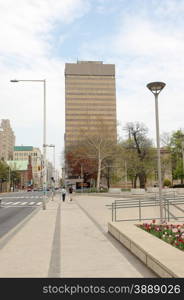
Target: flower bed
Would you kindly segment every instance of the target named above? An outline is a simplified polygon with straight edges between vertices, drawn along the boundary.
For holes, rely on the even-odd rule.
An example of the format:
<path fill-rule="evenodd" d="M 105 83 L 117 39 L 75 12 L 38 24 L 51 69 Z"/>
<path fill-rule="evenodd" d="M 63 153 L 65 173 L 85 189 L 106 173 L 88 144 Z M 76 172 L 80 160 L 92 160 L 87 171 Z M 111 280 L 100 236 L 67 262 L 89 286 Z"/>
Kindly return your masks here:
<path fill-rule="evenodd" d="M 145 223 L 137 225 L 140 228 L 159 238 L 164 241 L 177 248 L 183 251 L 184 251 L 184 224 L 178 224 L 180 225 L 172 224 L 166 224 L 168 223 L 160 224 L 156 224 L 155 220 L 151 220 L 153 221 L 150 223 Z"/>

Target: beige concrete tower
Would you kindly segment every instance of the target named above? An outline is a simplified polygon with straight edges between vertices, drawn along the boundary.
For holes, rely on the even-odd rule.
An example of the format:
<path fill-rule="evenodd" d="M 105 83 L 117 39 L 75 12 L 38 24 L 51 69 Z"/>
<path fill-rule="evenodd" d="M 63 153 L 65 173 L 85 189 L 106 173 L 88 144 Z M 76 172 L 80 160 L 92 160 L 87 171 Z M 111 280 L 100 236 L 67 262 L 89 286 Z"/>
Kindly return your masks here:
<path fill-rule="evenodd" d="M 14 159 L 13 158 L 13 153 L 15 142 L 15 136 L 10 124 L 10 121 L 7 119 L 4 119 L 0 120 L 0 159 L 4 159 L 5 161 Z"/>
<path fill-rule="evenodd" d="M 103 125 L 106 126 L 110 137 L 116 140 L 117 136 L 116 119 L 116 99 L 115 76 L 115 64 L 104 64 L 100 61 L 77 61 L 77 63 L 66 63 L 65 68 L 65 150 L 67 149 L 75 143 L 85 138 L 85 134 L 90 135 L 95 134 L 99 129 L 99 122 L 103 122 Z"/>

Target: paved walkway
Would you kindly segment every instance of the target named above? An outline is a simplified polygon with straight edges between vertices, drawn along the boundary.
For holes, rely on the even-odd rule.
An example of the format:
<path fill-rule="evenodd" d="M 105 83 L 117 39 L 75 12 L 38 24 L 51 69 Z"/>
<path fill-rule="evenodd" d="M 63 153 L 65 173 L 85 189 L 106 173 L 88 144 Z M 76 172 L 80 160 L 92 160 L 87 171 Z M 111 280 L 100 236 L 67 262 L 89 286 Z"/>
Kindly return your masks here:
<path fill-rule="evenodd" d="M 151 271 L 118 242 L 107 233 L 107 223 L 111 218 L 111 213 L 104 205 L 112 203 L 113 198 L 82 195 L 74 197 L 72 203 L 67 198 L 65 202 L 61 202 L 58 194 L 53 201 L 48 201 L 46 210 L 40 209 L 16 228 L 16 232 L 12 231 L 6 236 L 0 240 L 0 277 L 60 277 L 85 278 L 96 277 L 107 278 L 118 277 L 122 278 L 155 277 L 156 275 Z"/>

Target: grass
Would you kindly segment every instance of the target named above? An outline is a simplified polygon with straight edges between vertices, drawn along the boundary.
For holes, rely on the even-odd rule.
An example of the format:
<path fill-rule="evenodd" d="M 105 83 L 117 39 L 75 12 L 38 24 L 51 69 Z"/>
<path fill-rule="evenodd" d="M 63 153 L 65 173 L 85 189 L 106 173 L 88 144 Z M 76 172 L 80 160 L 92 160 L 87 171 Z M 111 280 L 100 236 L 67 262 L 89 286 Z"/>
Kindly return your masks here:
<path fill-rule="evenodd" d="M 179 249 L 183 251 L 184 251 L 184 224 L 177 224 L 179 225 L 173 224 L 166 224 L 168 223 L 160 224 L 156 224 L 156 221 L 154 220 L 153 219 L 151 223 L 144 223 L 140 225 L 136 225 L 143 230 L 144 230 L 162 240 Z"/>

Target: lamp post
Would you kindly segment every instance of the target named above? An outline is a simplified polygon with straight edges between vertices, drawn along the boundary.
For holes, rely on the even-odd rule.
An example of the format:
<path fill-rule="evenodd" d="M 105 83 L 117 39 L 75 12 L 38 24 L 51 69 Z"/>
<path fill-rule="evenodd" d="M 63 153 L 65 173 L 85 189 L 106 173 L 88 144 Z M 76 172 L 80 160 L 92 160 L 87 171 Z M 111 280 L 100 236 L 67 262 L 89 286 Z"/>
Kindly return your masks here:
<path fill-rule="evenodd" d="M 163 210 L 162 191 L 162 183 L 161 172 L 161 168 L 160 149 L 160 141 L 159 126 L 159 122 L 158 103 L 158 96 L 161 91 L 165 86 L 166 84 L 162 82 L 152 82 L 148 84 L 147 83 L 147 88 L 154 94 L 155 98 L 155 108 L 156 126 L 156 131 L 157 149 L 157 162 L 158 174 L 159 190 L 159 194 L 160 212 L 160 222 L 163 223 Z"/>
<path fill-rule="evenodd" d="M 43 172 L 43 186 L 44 192 L 42 204 L 42 208 L 45 209 L 46 209 L 46 200 L 47 182 L 47 172 L 46 155 L 46 119 L 46 81 L 45 79 L 41 80 L 34 80 L 36 79 L 30 80 L 20 80 L 15 79 L 9 81 L 15 83 L 22 81 L 20 82 L 42 82 L 43 84 L 44 103 L 43 108 L 43 161 L 44 165 Z"/>
<path fill-rule="evenodd" d="M 53 178 L 53 184 L 52 197 L 52 201 L 53 199 L 55 187 L 55 145 L 53 144 L 49 144 L 51 145 L 46 145 L 46 147 L 52 147 L 53 149 L 53 170 L 52 174 Z"/>
<path fill-rule="evenodd" d="M 9 169 L 8 172 L 8 177 L 9 187 L 9 191 L 11 191 L 11 169 L 9 165 L 8 168 Z"/>

